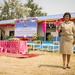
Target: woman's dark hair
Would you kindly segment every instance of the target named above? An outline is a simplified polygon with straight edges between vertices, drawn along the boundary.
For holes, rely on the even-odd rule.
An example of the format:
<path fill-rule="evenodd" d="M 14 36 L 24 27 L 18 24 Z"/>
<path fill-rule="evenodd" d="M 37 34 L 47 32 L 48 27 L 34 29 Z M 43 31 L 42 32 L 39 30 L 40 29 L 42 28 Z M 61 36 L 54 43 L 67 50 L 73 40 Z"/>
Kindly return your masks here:
<path fill-rule="evenodd" d="M 66 15 L 69 15 L 69 20 L 71 18 L 71 14 L 68 12 L 67 12 L 63 15 L 63 19 Z"/>

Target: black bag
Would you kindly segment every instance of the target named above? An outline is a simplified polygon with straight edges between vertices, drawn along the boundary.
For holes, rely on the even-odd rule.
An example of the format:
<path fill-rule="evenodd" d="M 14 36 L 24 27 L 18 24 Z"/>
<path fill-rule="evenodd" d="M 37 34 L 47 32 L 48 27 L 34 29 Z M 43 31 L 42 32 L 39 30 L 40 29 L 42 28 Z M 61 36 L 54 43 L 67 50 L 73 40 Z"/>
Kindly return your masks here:
<path fill-rule="evenodd" d="M 62 30 L 60 30 L 59 35 L 60 38 L 61 36 L 61 34 Z"/>

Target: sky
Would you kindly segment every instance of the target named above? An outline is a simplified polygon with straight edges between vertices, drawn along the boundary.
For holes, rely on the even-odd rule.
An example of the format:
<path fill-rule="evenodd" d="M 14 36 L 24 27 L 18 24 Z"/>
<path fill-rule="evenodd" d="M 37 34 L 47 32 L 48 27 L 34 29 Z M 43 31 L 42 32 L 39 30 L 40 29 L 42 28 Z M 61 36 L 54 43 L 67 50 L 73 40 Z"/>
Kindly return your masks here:
<path fill-rule="evenodd" d="M 71 13 L 75 12 L 75 0 L 35 0 L 33 1 L 44 9 L 42 11 L 47 13 L 47 15 L 53 15 L 58 14 L 62 14 L 66 12 L 70 12 Z M 28 1 L 26 0 L 18 0 L 22 2 L 22 3 L 26 3 Z M 0 0 L 0 3 L 4 1 L 2 0 Z"/>

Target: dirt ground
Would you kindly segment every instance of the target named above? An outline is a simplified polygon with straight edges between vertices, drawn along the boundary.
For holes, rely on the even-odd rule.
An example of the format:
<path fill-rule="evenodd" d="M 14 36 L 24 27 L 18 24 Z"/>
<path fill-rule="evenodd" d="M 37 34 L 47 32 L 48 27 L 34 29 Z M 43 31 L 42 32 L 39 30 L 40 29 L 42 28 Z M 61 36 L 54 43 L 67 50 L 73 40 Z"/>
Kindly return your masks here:
<path fill-rule="evenodd" d="M 75 55 L 74 53 L 71 57 L 71 61 L 70 66 L 71 64 L 71 69 L 65 69 L 67 70 L 62 69 L 62 57 L 60 53 L 58 52 L 56 52 L 52 53 L 54 52 L 39 51 L 31 51 L 30 53 L 40 54 L 38 55 L 40 56 L 29 58 L 17 58 L 2 56 L 0 56 L 0 75 L 75 75 Z"/>

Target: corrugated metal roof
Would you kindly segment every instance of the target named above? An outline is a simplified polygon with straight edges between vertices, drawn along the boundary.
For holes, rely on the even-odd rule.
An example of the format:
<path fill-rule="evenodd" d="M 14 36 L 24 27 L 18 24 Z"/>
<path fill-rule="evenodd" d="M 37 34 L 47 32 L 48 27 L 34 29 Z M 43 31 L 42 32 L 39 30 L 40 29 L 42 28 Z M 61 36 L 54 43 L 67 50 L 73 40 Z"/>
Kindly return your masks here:
<path fill-rule="evenodd" d="M 41 16 L 36 19 L 40 20 L 48 20 L 53 19 L 62 18 L 63 16 L 63 14 L 57 14 L 55 15 L 51 15 L 45 16 Z M 11 20 L 4 20 L 0 21 L 0 24 L 3 24 L 14 23 L 14 19 L 9 19 Z M 75 13 L 71 13 L 72 18 L 75 18 Z M 19 18 L 22 19 L 24 18 Z M 33 18 L 33 17 L 32 16 L 32 18 Z"/>
<path fill-rule="evenodd" d="M 12 20 L 1 20 L 0 23 L 1 24 L 13 23 L 14 21 L 14 19 L 10 19 Z"/>
<path fill-rule="evenodd" d="M 58 15 L 54 15 L 44 16 L 38 17 L 38 20 L 45 20 L 52 19 L 63 18 L 63 14 L 56 14 Z M 71 13 L 71 17 L 74 18 L 75 18 L 75 13 Z"/>

